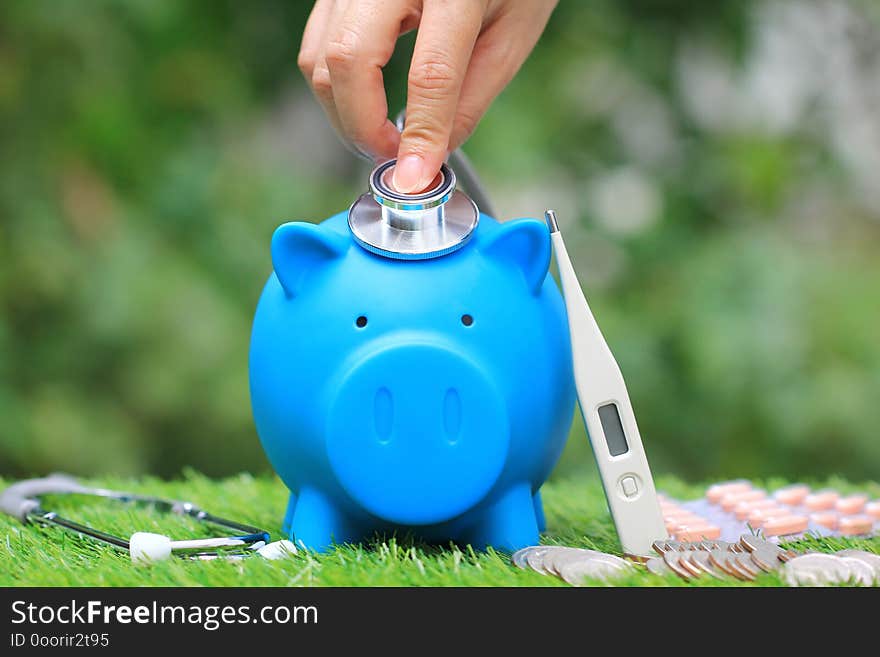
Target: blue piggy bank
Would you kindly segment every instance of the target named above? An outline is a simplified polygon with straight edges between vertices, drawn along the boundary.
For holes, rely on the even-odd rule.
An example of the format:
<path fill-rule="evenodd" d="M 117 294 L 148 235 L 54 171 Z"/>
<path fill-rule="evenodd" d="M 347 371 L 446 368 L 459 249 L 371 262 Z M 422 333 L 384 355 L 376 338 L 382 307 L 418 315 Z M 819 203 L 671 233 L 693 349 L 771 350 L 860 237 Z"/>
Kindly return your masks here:
<path fill-rule="evenodd" d="M 250 388 L 255 423 L 267 457 L 291 492 L 283 529 L 296 543 L 317 551 L 389 532 L 408 533 L 424 540 L 513 550 L 537 543 L 544 523 L 539 491 L 563 450 L 571 422 L 575 397 L 567 321 L 562 296 L 548 271 L 551 253 L 550 233 L 543 223 L 528 219 L 500 223 L 482 214 L 470 240 L 456 252 L 426 260 L 395 260 L 369 251 L 354 240 L 344 211 L 318 225 L 295 222 L 281 225 L 271 238 L 273 269 L 257 307 L 250 346 Z"/>

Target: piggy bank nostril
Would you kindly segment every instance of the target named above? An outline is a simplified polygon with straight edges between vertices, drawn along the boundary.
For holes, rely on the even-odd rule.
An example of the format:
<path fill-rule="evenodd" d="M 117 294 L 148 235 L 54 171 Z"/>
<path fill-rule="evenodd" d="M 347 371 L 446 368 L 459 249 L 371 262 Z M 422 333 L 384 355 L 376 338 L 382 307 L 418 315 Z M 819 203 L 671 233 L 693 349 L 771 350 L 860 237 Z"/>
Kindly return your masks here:
<path fill-rule="evenodd" d="M 448 388 L 445 394 L 443 404 L 443 425 L 447 440 L 450 444 L 454 444 L 458 439 L 460 434 L 462 415 L 461 400 L 458 391 L 453 388 Z"/>
<path fill-rule="evenodd" d="M 376 392 L 374 399 L 374 422 L 376 434 L 379 442 L 384 444 L 389 442 L 391 438 L 394 411 L 393 406 L 393 399 L 390 391 L 385 387 L 381 387 Z"/>

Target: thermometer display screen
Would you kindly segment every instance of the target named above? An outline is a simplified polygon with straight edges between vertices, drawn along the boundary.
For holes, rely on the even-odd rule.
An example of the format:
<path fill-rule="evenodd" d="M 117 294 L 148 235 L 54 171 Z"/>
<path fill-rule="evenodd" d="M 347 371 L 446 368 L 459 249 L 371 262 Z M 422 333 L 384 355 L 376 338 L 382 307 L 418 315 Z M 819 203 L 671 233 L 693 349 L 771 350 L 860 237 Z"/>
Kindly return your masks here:
<path fill-rule="evenodd" d="M 629 447 L 626 438 L 617 406 L 613 403 L 609 403 L 599 407 L 598 411 L 605 438 L 609 451 L 612 456 L 618 456 L 629 451 Z"/>

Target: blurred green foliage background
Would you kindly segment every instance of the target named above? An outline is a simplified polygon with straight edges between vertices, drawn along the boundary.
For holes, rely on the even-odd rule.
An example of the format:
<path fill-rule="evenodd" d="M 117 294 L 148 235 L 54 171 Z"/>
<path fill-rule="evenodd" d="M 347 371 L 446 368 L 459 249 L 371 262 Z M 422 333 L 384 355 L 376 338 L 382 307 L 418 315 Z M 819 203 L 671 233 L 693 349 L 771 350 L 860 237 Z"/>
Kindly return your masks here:
<path fill-rule="evenodd" d="M 467 147 L 505 219 L 558 209 L 585 289 L 625 374 L 654 470 L 691 479 L 750 476 L 878 478 L 880 456 L 880 6 L 872 0 L 793 0 L 699 3 L 671 0 L 563 1 L 529 62 L 494 105 Z M 280 0 L 240 3 L 209 0 L 14 0 L 0 4 L 0 473 L 8 477 L 60 469 L 82 473 L 175 475 L 186 465 L 211 474 L 268 469 L 252 425 L 247 388 L 248 336 L 253 310 L 271 266 L 268 248 L 272 229 L 286 219 L 320 220 L 346 207 L 365 186 L 367 167 L 347 153 L 335 138 L 294 66 L 309 3 Z M 411 34 L 385 71 L 390 108 L 403 107 Z M 594 468 L 579 420 L 559 473 Z"/>

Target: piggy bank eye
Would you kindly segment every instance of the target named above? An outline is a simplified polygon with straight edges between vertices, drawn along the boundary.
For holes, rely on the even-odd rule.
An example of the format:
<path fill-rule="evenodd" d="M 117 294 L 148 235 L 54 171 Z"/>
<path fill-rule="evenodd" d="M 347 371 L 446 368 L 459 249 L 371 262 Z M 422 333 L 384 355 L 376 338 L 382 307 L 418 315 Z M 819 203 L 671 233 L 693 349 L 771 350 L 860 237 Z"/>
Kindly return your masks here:
<path fill-rule="evenodd" d="M 355 323 L 358 328 L 365 328 L 368 322 L 367 317 L 363 315 L 359 315 L 356 319 Z"/>
<path fill-rule="evenodd" d="M 465 314 L 461 316 L 461 322 L 465 327 L 469 327 L 473 324 L 474 320 L 472 316 L 469 314 Z"/>

